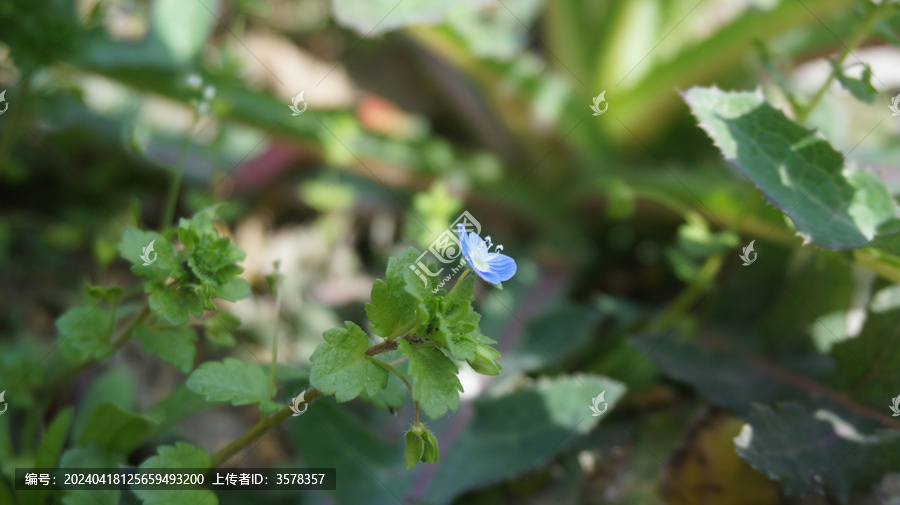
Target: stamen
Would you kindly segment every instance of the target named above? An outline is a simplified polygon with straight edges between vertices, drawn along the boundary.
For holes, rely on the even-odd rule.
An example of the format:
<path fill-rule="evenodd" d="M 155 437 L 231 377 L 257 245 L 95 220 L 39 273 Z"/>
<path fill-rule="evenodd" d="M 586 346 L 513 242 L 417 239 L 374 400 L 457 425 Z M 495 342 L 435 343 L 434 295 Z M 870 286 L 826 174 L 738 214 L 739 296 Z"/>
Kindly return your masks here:
<path fill-rule="evenodd" d="M 499 245 L 499 243 L 495 248 L 495 252 L 499 252 L 503 250 L 504 249 L 503 245 Z"/>

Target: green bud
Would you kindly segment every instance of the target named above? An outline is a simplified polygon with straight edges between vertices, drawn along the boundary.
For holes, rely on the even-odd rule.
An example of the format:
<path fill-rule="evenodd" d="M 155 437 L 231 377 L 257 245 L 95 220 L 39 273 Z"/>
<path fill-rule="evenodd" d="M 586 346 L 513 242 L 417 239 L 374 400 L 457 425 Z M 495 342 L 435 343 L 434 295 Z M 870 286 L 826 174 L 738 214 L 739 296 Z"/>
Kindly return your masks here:
<path fill-rule="evenodd" d="M 435 463 L 439 461 L 439 452 L 437 440 L 434 436 L 426 427 L 423 423 L 420 422 L 413 425 L 405 436 L 406 445 L 404 457 L 407 470 L 411 470 L 419 461 L 430 464 Z"/>
<path fill-rule="evenodd" d="M 493 376 L 498 375 L 501 368 L 494 360 L 498 359 L 501 355 L 499 352 L 492 348 L 484 345 L 478 345 L 474 359 L 467 361 L 473 370 L 480 374 Z"/>
<path fill-rule="evenodd" d="M 405 435 L 406 446 L 404 455 L 406 470 L 409 470 L 415 466 L 421 459 L 423 455 L 425 443 L 421 435 L 414 433 L 412 429 Z"/>

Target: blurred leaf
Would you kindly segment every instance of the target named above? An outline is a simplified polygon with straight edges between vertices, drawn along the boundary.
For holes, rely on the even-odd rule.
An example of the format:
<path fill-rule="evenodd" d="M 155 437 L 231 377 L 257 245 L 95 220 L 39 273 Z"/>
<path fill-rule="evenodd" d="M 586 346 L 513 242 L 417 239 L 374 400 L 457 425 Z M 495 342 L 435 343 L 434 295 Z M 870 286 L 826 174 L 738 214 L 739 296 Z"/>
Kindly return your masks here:
<path fill-rule="evenodd" d="M 447 19 L 447 24 L 475 57 L 505 60 L 513 59 L 525 48 L 531 37 L 530 26 L 535 22 L 543 7 L 545 0 L 504 0 L 502 4 L 496 3 L 485 9 L 478 10 L 465 6 L 452 9 Z"/>
<path fill-rule="evenodd" d="M 71 363 L 78 363 L 94 358 L 101 358 L 112 352 L 113 348 L 108 342 L 111 329 L 111 314 L 105 309 L 99 306 L 100 302 L 93 306 L 76 306 L 65 312 L 56 322 L 56 327 L 58 331 L 57 342 L 61 355 Z"/>
<path fill-rule="evenodd" d="M 414 377 L 412 395 L 424 413 L 433 419 L 439 418 L 449 410 L 455 411 L 459 403 L 459 394 L 463 389 L 457 376 L 458 370 L 456 366 L 446 355 L 437 348 L 416 346 L 405 340 L 399 340 L 398 345 L 398 353 L 410 357 L 408 366 L 409 374 Z"/>
<path fill-rule="evenodd" d="M 207 401 L 205 397 L 192 391 L 185 385 L 180 385 L 153 407 L 147 415 L 155 419 L 159 419 L 160 423 L 153 429 L 154 433 L 163 433 L 177 426 L 181 421 L 190 417 L 199 412 L 210 409 L 221 404 Z"/>
<path fill-rule="evenodd" d="M 187 386 L 193 391 L 206 397 L 207 401 L 229 401 L 235 406 L 260 403 L 260 410 L 280 408 L 278 404 L 270 400 L 268 390 L 269 377 L 266 371 L 259 365 L 244 362 L 234 358 L 226 358 L 221 362 L 208 362 L 201 365 L 191 375 L 187 381 Z"/>
<path fill-rule="evenodd" d="M 203 313 L 203 302 L 192 291 L 174 286 L 166 286 L 161 283 L 148 283 L 149 295 L 149 306 L 153 311 L 157 311 L 172 325 L 179 326 L 188 322 L 191 314 L 199 318 Z"/>
<path fill-rule="evenodd" d="M 205 329 L 205 336 L 212 343 L 223 346 L 230 346 L 235 345 L 236 341 L 234 336 L 232 330 L 241 324 L 240 318 L 234 314 L 218 311 L 214 315 L 203 322 Z"/>
<path fill-rule="evenodd" d="M 345 321 L 346 328 L 331 328 L 324 333 L 325 343 L 320 344 L 310 358 L 312 365 L 310 376 L 310 384 L 325 395 L 334 395 L 337 402 L 345 402 L 357 397 L 365 389 L 370 396 L 375 394 L 387 385 L 388 371 L 368 359 L 365 352 L 369 345 L 368 336 L 354 323 Z"/>
<path fill-rule="evenodd" d="M 465 8 L 474 8 L 483 4 L 484 0 L 463 0 L 459 2 L 455 2 L 448 0 L 405 0 L 399 3 L 388 0 L 333 0 L 332 9 L 335 20 L 340 24 L 354 30 L 361 36 L 369 37 L 378 35 L 410 25 L 425 24 L 435 24 L 441 22 L 454 7 Z"/>
<path fill-rule="evenodd" d="M 771 203 L 789 215 L 803 238 L 830 249 L 850 249 L 863 247 L 878 234 L 895 232 L 898 224 L 896 206 L 879 175 L 845 166 L 843 156 L 813 132 L 795 123 L 768 104 L 759 92 L 730 93 L 711 88 L 692 88 L 683 96 L 704 129 L 729 161 L 733 163 L 756 184 Z"/>
<path fill-rule="evenodd" d="M 198 55 L 217 22 L 216 14 L 219 10 L 219 0 L 201 0 L 186 2 L 179 0 L 156 0 L 152 5 L 151 17 L 153 34 L 162 42 L 174 60 L 180 63 L 185 63 Z"/>
<path fill-rule="evenodd" d="M 867 490 L 886 472 L 900 468 L 900 434 L 890 430 L 879 430 L 871 434 L 861 434 L 851 425 L 829 412 L 820 410 L 813 415 L 797 404 L 788 403 L 775 408 L 757 404 L 751 407 L 745 426 L 735 441 L 738 454 L 752 466 L 769 477 L 778 481 L 788 494 L 796 495 L 816 492 L 816 481 L 821 479 L 821 488 L 827 493 L 845 500 L 850 492 Z"/>
<path fill-rule="evenodd" d="M 79 436 L 77 440 L 78 445 L 95 444 L 102 447 L 128 454 L 140 444 L 159 422 L 155 419 L 129 411 L 111 402 L 107 402 L 99 405 L 92 413 L 84 429 Z"/>
<path fill-rule="evenodd" d="M 872 103 L 879 92 L 872 86 L 871 82 L 872 74 L 871 69 L 868 65 L 864 65 L 860 78 L 853 78 L 846 75 L 840 65 L 832 60 L 828 60 L 839 83 L 857 99 L 866 103 Z"/>
<path fill-rule="evenodd" d="M 900 348 L 897 344 L 900 333 L 900 314 L 893 312 L 881 314 L 871 314 L 857 337 L 832 346 L 832 354 L 839 376 L 839 383 L 851 393 L 854 399 L 875 408 L 882 408 L 889 403 L 889 399 L 900 393 L 900 376 L 897 372 L 900 368 Z"/>
<path fill-rule="evenodd" d="M 133 330 L 133 337 L 142 343 L 144 349 L 157 355 L 166 362 L 172 364 L 182 372 L 188 372 L 193 368 L 196 351 L 195 341 L 197 336 L 194 330 L 186 327 L 165 329 L 150 329 L 140 324 Z"/>
<path fill-rule="evenodd" d="M 870 310 L 873 312 L 880 313 L 894 310 L 900 307 L 900 284 L 896 284 L 884 288 L 876 292 L 873 297 L 870 304 Z"/>
<path fill-rule="evenodd" d="M 371 323 L 373 333 L 386 339 L 391 340 L 402 335 L 411 328 L 416 318 L 416 307 L 415 300 L 406 290 L 405 272 L 416 260 L 420 253 L 415 248 L 408 248 L 396 258 L 390 258 L 388 264 L 384 280 L 376 279 L 372 287 L 371 296 L 371 303 L 366 303 L 366 313 Z"/>
<path fill-rule="evenodd" d="M 125 461 L 125 457 L 121 453 L 95 445 L 72 447 L 62 454 L 59 467 L 67 469 L 116 468 Z M 118 505 L 120 501 L 120 490 L 79 490 L 66 492 L 63 498 L 64 505 Z"/>
<path fill-rule="evenodd" d="M 171 276 L 178 275 L 181 269 L 174 250 L 171 243 L 160 234 L 152 231 L 146 231 L 131 227 L 126 227 L 123 231 L 117 247 L 121 256 L 132 264 L 131 271 L 146 280 L 164 281 Z M 153 260 L 150 264 L 145 266 L 142 257 Z M 152 244 L 153 251 L 149 249 Z"/>
<path fill-rule="evenodd" d="M 387 384 L 385 388 L 380 390 L 373 395 L 369 395 L 364 388 L 359 397 L 383 409 L 390 407 L 396 409 L 402 407 L 407 394 L 407 389 L 400 379 L 395 374 L 389 374 Z"/>
<path fill-rule="evenodd" d="M 111 303 L 115 302 L 122 294 L 123 292 L 122 288 L 118 286 L 113 286 L 107 287 L 94 285 L 87 282 L 85 289 L 88 295 L 98 301 L 101 300 Z"/>
<path fill-rule="evenodd" d="M 414 195 L 408 217 L 405 221 L 404 236 L 407 240 L 414 243 L 423 248 L 427 248 L 448 228 L 462 208 L 462 201 L 450 193 L 447 188 L 447 184 L 439 179 L 432 183 L 427 192 L 419 192 Z"/>
<path fill-rule="evenodd" d="M 572 444 L 578 436 L 586 433 L 596 426 L 603 416 L 593 416 L 590 409 L 592 398 L 605 391 L 605 400 L 609 405 L 606 416 L 625 393 L 621 383 L 600 376 L 588 375 L 576 375 L 540 380 L 535 384 L 500 397 L 482 396 L 475 400 L 475 412 L 468 426 L 451 445 L 445 447 L 441 463 L 436 468 L 436 473 L 423 499 L 429 503 L 446 504 L 463 492 L 505 479 L 542 466 Z"/>
<path fill-rule="evenodd" d="M 107 402 L 114 403 L 127 410 L 133 408 L 136 395 L 134 378 L 124 370 L 111 369 L 95 379 L 76 407 L 76 415 L 72 431 L 72 440 L 77 440 L 87 428 L 91 416 L 100 405 Z"/>
<path fill-rule="evenodd" d="M 74 417 L 74 410 L 70 407 L 59 412 L 48 427 L 37 449 L 37 454 L 34 461 L 34 467 L 50 469 L 60 467 L 59 460 L 60 456 L 63 452 Z M 22 505 L 41 504 L 46 504 L 47 490 L 36 489 L 31 492 L 20 494 Z M 16 503 L 12 501 L 8 503 Z"/>
<path fill-rule="evenodd" d="M 739 432 L 744 422 L 737 418 L 719 413 L 705 418 L 689 430 L 690 437 L 668 462 L 663 485 L 667 505 L 675 505 L 703 503 L 715 503 L 719 505 L 776 505 L 782 503 L 779 490 L 773 482 L 755 470 L 739 457 L 735 451 L 733 439 Z"/>
<path fill-rule="evenodd" d="M 780 381 L 775 374 L 765 374 L 763 366 L 756 367 L 750 356 L 744 357 L 735 352 L 714 351 L 700 346 L 675 341 L 669 336 L 657 334 L 637 338 L 633 338 L 628 341 L 641 352 L 657 367 L 665 374 L 679 381 L 689 384 L 713 402 L 741 414 L 747 411 L 753 402 L 766 403 L 787 400 L 800 400 L 808 398 L 808 394 L 785 381 Z"/>
<path fill-rule="evenodd" d="M 173 446 L 159 446 L 158 455 L 148 458 L 141 464 L 139 468 L 210 468 L 212 464 L 210 457 L 204 449 L 182 442 L 178 442 Z M 210 490 L 135 490 L 134 493 L 147 505 L 212 505 L 218 505 L 217 496 Z"/>
<path fill-rule="evenodd" d="M 603 319 L 603 315 L 599 311 L 579 306 L 566 304 L 550 309 L 529 321 L 518 345 L 505 353 L 500 361 L 506 370 L 520 370 L 529 372 L 549 367 L 561 366 L 560 361 L 589 341 L 594 331 Z"/>

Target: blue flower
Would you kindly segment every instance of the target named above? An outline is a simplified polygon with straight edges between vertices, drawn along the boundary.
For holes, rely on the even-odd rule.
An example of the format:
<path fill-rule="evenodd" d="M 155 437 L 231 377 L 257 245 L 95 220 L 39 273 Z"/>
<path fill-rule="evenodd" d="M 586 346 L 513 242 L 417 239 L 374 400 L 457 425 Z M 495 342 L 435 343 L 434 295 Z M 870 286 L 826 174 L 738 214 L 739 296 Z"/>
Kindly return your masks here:
<path fill-rule="evenodd" d="M 515 275 L 517 268 L 515 261 L 510 257 L 498 252 L 503 249 L 503 245 L 497 245 L 494 252 L 488 252 L 492 246 L 489 235 L 486 241 L 481 239 L 475 232 L 466 233 L 463 225 L 458 223 L 458 231 L 462 254 L 468 264 L 477 275 L 486 281 L 496 285 L 511 278 Z"/>

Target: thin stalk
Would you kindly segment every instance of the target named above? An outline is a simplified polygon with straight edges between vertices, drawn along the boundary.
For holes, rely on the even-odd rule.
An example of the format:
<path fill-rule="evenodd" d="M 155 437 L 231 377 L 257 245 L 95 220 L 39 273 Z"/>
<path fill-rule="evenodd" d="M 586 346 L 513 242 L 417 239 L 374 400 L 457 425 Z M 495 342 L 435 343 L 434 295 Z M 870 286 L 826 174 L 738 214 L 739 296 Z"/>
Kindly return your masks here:
<path fill-rule="evenodd" d="M 892 3 L 884 0 L 882 4 L 868 12 L 860 24 L 851 36 L 848 42 L 840 53 L 836 62 L 839 69 L 848 55 L 857 47 L 862 43 L 871 30 L 892 7 Z M 829 76 L 810 101 L 805 107 L 800 110 L 797 116 L 797 122 L 801 124 L 805 123 L 809 115 L 823 97 L 836 78 L 836 70 L 833 70 Z"/>
<path fill-rule="evenodd" d="M 723 255 L 720 253 L 712 255 L 708 258 L 702 267 L 698 275 L 679 295 L 659 317 L 649 323 L 647 327 L 647 331 L 659 331 L 673 323 L 686 311 L 691 307 L 709 286 L 719 271 L 723 261 Z"/>
<path fill-rule="evenodd" d="M 280 285 L 280 277 L 276 262 L 275 277 L 276 305 L 274 323 L 275 326 L 273 334 L 272 354 L 270 371 L 268 389 L 268 398 L 272 398 L 274 394 L 274 386 L 276 365 L 277 355 L 280 314 L 281 303 L 282 299 Z"/>
<path fill-rule="evenodd" d="M 368 360 L 396 375 L 404 384 L 412 397 L 413 392 L 411 384 L 408 381 L 398 370 L 389 364 L 368 355 Z M 414 401 L 414 422 L 416 425 L 419 421 L 419 405 L 417 401 Z"/>
<path fill-rule="evenodd" d="M 12 114 L 9 128 L 0 143 L 0 170 L 2 170 L 3 165 L 14 138 L 22 119 L 31 79 L 31 74 L 27 74 L 21 83 L 21 92 L 17 95 L 19 99 Z"/>
<path fill-rule="evenodd" d="M 242 449 L 275 427 L 283 421 L 292 416 L 293 412 L 289 407 L 286 407 L 276 413 L 262 420 L 236 439 L 219 451 L 214 454 L 211 459 L 213 467 L 219 466 Z M 322 395 L 320 392 L 313 388 L 309 388 L 304 393 L 304 400 L 301 404 L 308 404 L 314 399 Z"/>
<path fill-rule="evenodd" d="M 177 204 L 179 192 L 183 175 L 185 159 L 193 137 L 193 133 L 199 121 L 199 114 L 195 113 L 194 118 L 180 152 L 178 162 L 173 173 L 167 196 L 163 218 L 159 229 L 163 230 L 170 225 L 173 221 Z"/>
<path fill-rule="evenodd" d="M 458 279 L 457 281 L 451 289 L 447 296 L 449 298 L 455 290 L 461 283 L 472 271 L 471 269 L 467 268 L 461 275 Z"/>

